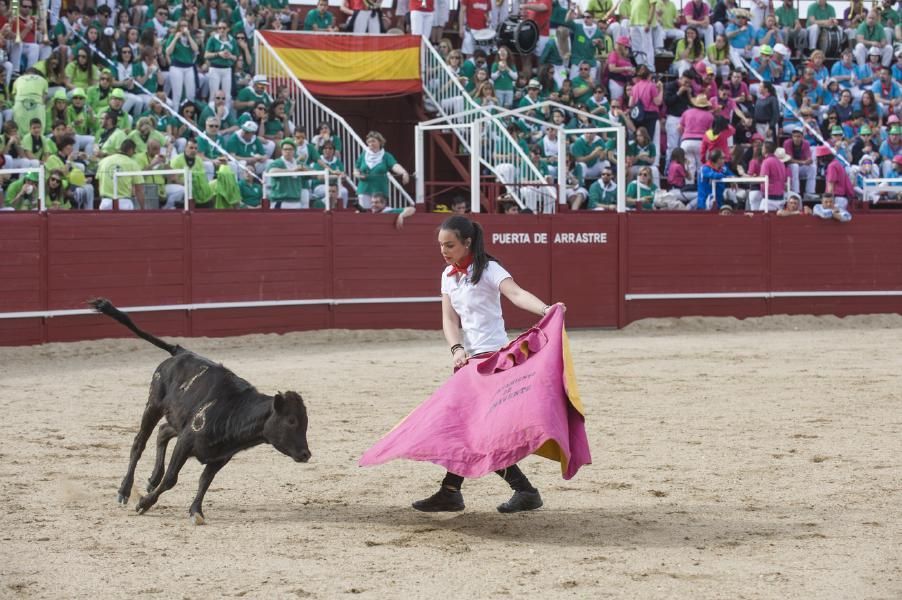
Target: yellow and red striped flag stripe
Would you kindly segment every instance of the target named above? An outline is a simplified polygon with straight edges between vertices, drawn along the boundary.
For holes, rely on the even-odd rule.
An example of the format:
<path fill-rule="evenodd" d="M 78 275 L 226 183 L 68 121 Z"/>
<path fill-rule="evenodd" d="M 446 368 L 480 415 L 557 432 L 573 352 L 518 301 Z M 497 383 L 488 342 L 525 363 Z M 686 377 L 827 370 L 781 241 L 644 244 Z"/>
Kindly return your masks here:
<path fill-rule="evenodd" d="M 397 95 L 422 92 L 422 83 L 420 77 L 420 37 L 409 35 L 364 36 L 287 33 L 263 30 L 262 35 L 295 76 L 314 94 L 333 96 L 364 96 Z"/>

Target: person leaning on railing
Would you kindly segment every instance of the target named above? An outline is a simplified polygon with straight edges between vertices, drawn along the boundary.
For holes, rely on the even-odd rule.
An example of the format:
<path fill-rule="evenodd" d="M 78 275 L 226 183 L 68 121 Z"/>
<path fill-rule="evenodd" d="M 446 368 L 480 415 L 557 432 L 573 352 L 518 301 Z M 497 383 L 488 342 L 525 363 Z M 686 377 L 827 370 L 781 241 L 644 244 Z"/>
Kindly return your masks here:
<path fill-rule="evenodd" d="M 379 132 L 371 131 L 366 136 L 367 148 L 359 156 L 355 164 L 354 175 L 358 182 L 358 205 L 365 210 L 370 209 L 372 204 L 372 195 L 379 191 L 386 197 L 389 193 L 388 172 L 400 176 L 403 184 L 408 184 L 410 178 L 406 169 L 398 163 L 394 156 L 385 150 L 385 139 Z"/>

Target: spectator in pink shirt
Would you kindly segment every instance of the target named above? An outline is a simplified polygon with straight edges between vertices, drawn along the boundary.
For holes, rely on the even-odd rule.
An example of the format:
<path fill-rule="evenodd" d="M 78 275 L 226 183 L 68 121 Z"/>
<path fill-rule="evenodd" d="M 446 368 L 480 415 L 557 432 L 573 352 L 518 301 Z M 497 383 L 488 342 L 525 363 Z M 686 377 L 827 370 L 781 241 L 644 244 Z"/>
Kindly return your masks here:
<path fill-rule="evenodd" d="M 767 198 L 764 197 L 765 189 L 765 184 L 761 183 L 761 190 L 752 192 L 749 198 L 750 210 L 763 210 L 765 200 L 768 211 L 775 211 L 783 208 L 785 202 L 784 198 L 788 173 L 785 164 L 790 158 L 783 148 L 777 149 L 775 143 L 767 140 L 764 145 L 764 155 L 758 175 L 767 178 Z"/>
<path fill-rule="evenodd" d="M 629 109 L 641 103 L 644 114 L 643 119 L 632 119 L 637 130 L 642 126 L 651 134 L 653 142 L 657 148 L 660 134 L 658 127 L 659 119 L 663 104 L 663 84 L 659 81 L 652 81 L 650 72 L 647 66 L 643 65 L 638 68 L 635 81 L 630 92 Z"/>
<path fill-rule="evenodd" d="M 834 194 L 836 207 L 844 211 L 848 210 L 850 200 L 855 198 L 855 192 L 849 177 L 843 165 L 838 158 L 835 157 L 832 150 L 827 146 L 822 145 L 817 147 L 816 154 L 819 164 L 826 165 L 825 176 L 825 193 Z"/>
<path fill-rule="evenodd" d="M 815 193 L 816 176 L 817 172 L 816 166 L 809 142 L 805 140 L 801 129 L 797 129 L 792 132 L 791 137 L 784 142 L 783 148 L 791 159 L 787 163 L 791 176 L 791 191 L 800 194 L 800 178 L 805 178 L 806 182 L 805 195 L 809 196 Z"/>
<path fill-rule="evenodd" d="M 707 96 L 699 93 L 690 100 L 691 107 L 681 115 L 679 127 L 681 138 L 680 146 L 684 151 L 689 161 L 690 169 L 693 173 L 698 173 L 702 163 L 701 156 L 701 147 L 703 138 L 706 132 L 713 124 L 714 118 L 710 110 L 711 104 Z"/>

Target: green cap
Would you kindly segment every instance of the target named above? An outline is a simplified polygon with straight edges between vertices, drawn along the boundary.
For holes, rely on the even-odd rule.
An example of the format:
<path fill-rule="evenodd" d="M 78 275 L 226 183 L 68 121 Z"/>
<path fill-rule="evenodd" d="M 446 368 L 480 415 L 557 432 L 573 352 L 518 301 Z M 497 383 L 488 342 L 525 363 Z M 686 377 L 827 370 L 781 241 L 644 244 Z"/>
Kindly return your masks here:
<path fill-rule="evenodd" d="M 862 126 L 859 130 L 860 135 L 872 134 L 872 130 L 869 126 L 865 125 L 866 126 Z"/>
<path fill-rule="evenodd" d="M 284 146 L 289 145 L 296 149 L 297 147 L 295 143 L 292 139 L 288 138 L 282 140 L 280 144 L 280 148 Z"/>
<path fill-rule="evenodd" d="M 57 100 L 68 101 L 68 98 L 64 89 L 58 89 L 54 94 L 52 99 L 55 101 Z"/>
<path fill-rule="evenodd" d="M 902 126 L 896 125 L 894 125 L 890 130 L 889 134 L 902 134 Z"/>
<path fill-rule="evenodd" d="M 110 95 L 111 98 L 125 99 L 125 95 L 124 91 L 120 88 L 115 88 L 117 89 L 113 89 Z"/>
<path fill-rule="evenodd" d="M 773 55 L 773 48 L 769 45 L 764 44 L 760 48 L 760 54 L 763 55 L 768 56 Z"/>
<path fill-rule="evenodd" d="M 831 131 L 831 135 L 844 135 L 844 131 L 842 127 L 837 125 L 832 127 Z"/>
<path fill-rule="evenodd" d="M 26 174 L 24 178 L 25 180 L 30 181 L 36 182 L 39 180 L 39 176 L 38 172 L 34 171 L 31 171 Z"/>
<path fill-rule="evenodd" d="M 77 97 L 86 98 L 86 95 L 84 89 L 77 87 L 78 88 L 74 88 L 71 95 L 73 98 Z"/>

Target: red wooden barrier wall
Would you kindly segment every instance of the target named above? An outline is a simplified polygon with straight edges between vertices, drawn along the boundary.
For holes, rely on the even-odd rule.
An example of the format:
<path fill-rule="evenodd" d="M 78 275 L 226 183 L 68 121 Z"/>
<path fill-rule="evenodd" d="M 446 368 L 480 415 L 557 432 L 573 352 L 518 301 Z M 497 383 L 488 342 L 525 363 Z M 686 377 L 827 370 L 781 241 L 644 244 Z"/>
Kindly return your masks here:
<path fill-rule="evenodd" d="M 105 295 L 123 307 L 217 302 L 412 297 L 437 299 L 442 263 L 435 236 L 443 215 L 416 214 L 400 232 L 393 227 L 393 216 L 283 211 L 160 213 L 97 213 L 4 214 L 0 220 L 0 312 L 81 309 L 88 298 Z M 523 286 L 547 301 L 560 300 L 568 304 L 568 325 L 580 327 L 612 327 L 650 316 L 713 315 L 751 316 L 778 313 L 827 313 L 902 312 L 902 296 L 763 297 L 766 292 L 902 291 L 902 215 L 871 212 L 844 224 L 803 217 L 781 219 L 771 215 L 627 214 L 594 213 L 547 216 L 480 215 L 489 252 L 496 256 Z M 166 336 L 216 336 L 326 328 L 440 328 L 438 302 L 366 303 L 141 312 L 136 318 L 148 329 Z M 123 336 L 127 331 L 97 314 L 0 319 L 0 344 L 9 345 Z M 753 298 L 642 298 L 643 294 L 759 294 Z M 532 325 L 534 317 L 506 305 L 505 314 L 510 328 Z"/>

